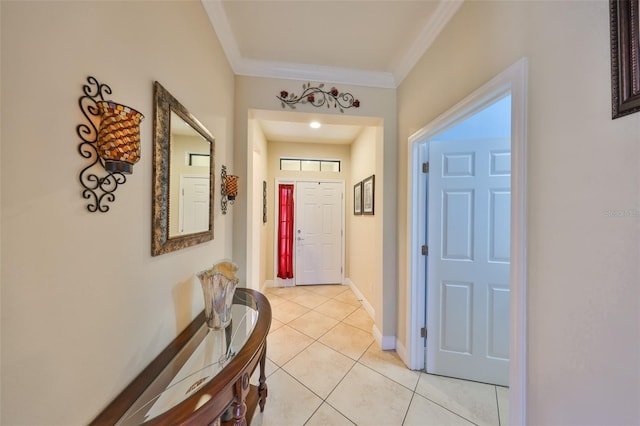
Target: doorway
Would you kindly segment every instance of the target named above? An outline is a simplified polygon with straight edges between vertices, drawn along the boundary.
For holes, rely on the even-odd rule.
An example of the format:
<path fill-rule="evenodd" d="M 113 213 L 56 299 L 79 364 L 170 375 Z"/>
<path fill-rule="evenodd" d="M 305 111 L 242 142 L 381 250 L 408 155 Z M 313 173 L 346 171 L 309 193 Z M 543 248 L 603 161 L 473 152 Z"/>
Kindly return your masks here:
<path fill-rule="evenodd" d="M 526 140 L 526 59 L 523 58 L 494 78 L 409 138 L 408 165 L 408 219 L 407 223 L 408 245 L 408 270 L 410 281 L 407 293 L 407 344 L 405 360 L 411 369 L 422 369 L 424 365 L 424 339 L 421 335 L 420 321 L 426 318 L 426 297 L 424 285 L 427 275 L 427 264 L 421 250 L 427 234 L 426 225 L 422 219 L 426 214 L 426 203 L 419 194 L 426 194 L 426 182 L 421 178 L 423 158 L 421 147 L 426 141 L 511 93 L 511 187 L 513 194 L 510 201 L 511 208 L 510 227 L 510 263 L 509 280 L 510 284 L 509 305 L 509 378 L 510 424 L 524 424 L 526 414 L 525 409 L 526 360 L 525 356 L 526 328 Z"/>
<path fill-rule="evenodd" d="M 293 278 L 289 279 L 278 278 L 278 242 L 281 238 L 278 234 L 278 227 L 274 227 L 274 271 L 276 275 L 274 279 L 277 286 L 309 285 L 320 284 L 342 284 L 344 280 L 345 244 L 344 222 L 345 218 L 344 193 L 344 182 L 328 180 L 286 180 L 276 179 L 275 185 L 276 191 L 274 199 L 278 199 L 278 189 L 281 184 L 289 183 L 294 185 L 294 194 L 293 257 L 292 262 L 294 266 Z M 276 209 L 275 214 L 276 224 L 280 222 L 280 212 Z"/>
<path fill-rule="evenodd" d="M 337 182 L 331 182 L 297 182 L 296 187 L 295 250 L 295 285 L 334 284 L 343 284 L 343 246 L 344 190 L 344 184 Z"/>

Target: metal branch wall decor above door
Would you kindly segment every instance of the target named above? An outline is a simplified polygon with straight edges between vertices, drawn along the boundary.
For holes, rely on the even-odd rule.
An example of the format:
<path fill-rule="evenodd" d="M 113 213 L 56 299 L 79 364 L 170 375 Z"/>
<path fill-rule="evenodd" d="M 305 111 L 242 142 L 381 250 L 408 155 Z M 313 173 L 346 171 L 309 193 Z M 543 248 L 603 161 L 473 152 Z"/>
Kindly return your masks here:
<path fill-rule="evenodd" d="M 339 109 L 341 113 L 344 113 L 344 109 L 352 108 L 359 108 L 361 102 L 350 93 L 340 92 L 335 86 L 328 90 L 324 90 L 325 84 L 320 84 L 312 87 L 311 83 L 305 83 L 302 87 L 303 92 L 300 96 L 283 89 L 277 97 L 281 102 L 282 109 L 288 106 L 292 109 L 296 108 L 295 104 L 309 104 L 315 107 L 321 107 L 325 105 L 328 109 L 332 107 Z"/>

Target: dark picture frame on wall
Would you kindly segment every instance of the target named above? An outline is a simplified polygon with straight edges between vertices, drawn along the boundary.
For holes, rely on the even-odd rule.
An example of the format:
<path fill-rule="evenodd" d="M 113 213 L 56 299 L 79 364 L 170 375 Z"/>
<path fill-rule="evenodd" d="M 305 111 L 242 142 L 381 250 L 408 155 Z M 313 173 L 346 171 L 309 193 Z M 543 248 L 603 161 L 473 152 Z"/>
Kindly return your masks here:
<path fill-rule="evenodd" d="M 354 185 L 354 196 L 353 200 L 354 204 L 353 207 L 353 211 L 354 215 L 361 215 L 362 213 L 362 182 L 358 182 L 358 183 Z"/>
<path fill-rule="evenodd" d="M 610 26 L 611 60 L 612 113 L 612 120 L 617 118 L 640 111 L 640 13 L 639 0 L 610 0 Z"/>
<path fill-rule="evenodd" d="M 362 181 L 362 213 L 365 215 L 374 215 L 375 179 L 375 174 Z"/>
<path fill-rule="evenodd" d="M 263 223 L 267 223 L 267 185 L 266 181 L 263 181 Z"/>

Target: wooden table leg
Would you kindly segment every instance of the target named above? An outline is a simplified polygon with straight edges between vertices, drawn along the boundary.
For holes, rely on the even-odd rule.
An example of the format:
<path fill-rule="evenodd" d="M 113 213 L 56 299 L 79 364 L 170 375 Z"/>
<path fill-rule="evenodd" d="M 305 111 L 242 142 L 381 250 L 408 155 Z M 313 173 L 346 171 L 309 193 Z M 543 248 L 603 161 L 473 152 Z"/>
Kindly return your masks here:
<path fill-rule="evenodd" d="M 266 360 L 267 344 L 266 339 L 263 350 L 260 360 L 260 371 L 258 392 L 260 412 L 263 412 L 268 392 L 266 381 L 265 370 Z"/>
<path fill-rule="evenodd" d="M 235 383 L 235 399 L 232 405 L 233 417 L 233 426 L 247 426 L 246 415 L 247 409 L 246 400 L 246 396 L 248 392 L 249 388 L 249 377 L 248 373 L 244 373 L 241 379 Z"/>

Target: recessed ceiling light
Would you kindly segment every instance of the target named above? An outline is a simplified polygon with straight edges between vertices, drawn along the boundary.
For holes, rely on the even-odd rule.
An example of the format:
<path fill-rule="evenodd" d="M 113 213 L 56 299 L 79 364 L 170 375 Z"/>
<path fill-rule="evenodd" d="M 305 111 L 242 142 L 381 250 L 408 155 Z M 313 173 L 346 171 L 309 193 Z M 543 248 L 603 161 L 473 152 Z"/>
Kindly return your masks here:
<path fill-rule="evenodd" d="M 312 121 L 310 124 L 310 127 L 316 129 L 320 128 L 321 127 L 321 123 L 320 123 L 316 121 Z"/>

